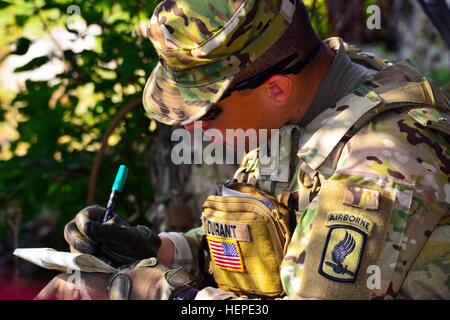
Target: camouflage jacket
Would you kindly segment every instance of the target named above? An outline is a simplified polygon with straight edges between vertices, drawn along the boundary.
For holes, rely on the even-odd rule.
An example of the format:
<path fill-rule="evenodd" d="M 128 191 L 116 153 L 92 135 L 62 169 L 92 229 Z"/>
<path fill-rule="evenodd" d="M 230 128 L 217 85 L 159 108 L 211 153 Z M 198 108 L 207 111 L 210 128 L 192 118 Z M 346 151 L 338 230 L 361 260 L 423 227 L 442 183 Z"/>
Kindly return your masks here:
<path fill-rule="evenodd" d="M 297 223 L 288 249 L 281 266 L 281 281 L 288 297 L 336 299 L 449 298 L 448 266 L 450 252 L 449 235 L 450 171 L 449 148 L 449 97 L 430 81 L 425 80 L 409 63 L 388 64 L 372 56 L 361 54 L 349 46 L 349 54 L 353 61 L 358 59 L 384 67 L 382 71 L 362 79 L 353 92 L 325 110 L 304 128 L 290 126 L 281 131 L 290 133 L 281 137 L 280 165 L 276 175 L 262 176 L 254 153 L 245 159 L 240 171 L 246 173 L 239 179 L 256 184 L 261 189 L 274 193 L 280 201 L 285 201 L 283 190 L 298 198 Z M 298 147 L 283 140 L 299 129 Z M 198 229 L 185 234 L 194 239 L 202 235 Z"/>
<path fill-rule="evenodd" d="M 420 81 L 421 77 L 405 64 L 401 63 L 390 67 L 366 80 L 364 85 L 320 115 L 314 122 L 323 125 L 300 149 L 298 155 L 310 172 L 310 176 L 319 176 L 321 183 L 320 189 L 300 217 L 281 269 L 282 282 L 288 296 L 336 299 L 364 299 L 395 298 L 404 286 L 406 291 L 401 295 L 412 298 L 435 297 L 449 298 L 448 268 L 449 242 L 440 240 L 448 234 L 449 200 L 449 145 L 448 134 L 433 129 L 443 127 L 449 119 L 449 113 L 427 105 L 414 105 L 388 110 L 396 104 L 380 103 L 356 122 L 345 124 L 344 112 L 356 105 L 363 106 L 364 102 L 355 102 L 368 87 L 374 90 L 365 92 L 364 98 L 374 94 L 379 97 L 384 94 L 376 91 L 392 81 L 394 75 Z M 358 231 L 352 235 L 349 227 L 359 227 L 351 222 L 352 217 L 368 218 L 374 229 L 358 239 Z M 443 225 L 433 238 L 433 232 L 441 222 Z M 411 268 L 410 282 L 404 280 Z M 341 139 L 334 148 L 332 139 Z M 420 288 L 420 281 L 422 285 L 420 292 L 411 288 Z M 348 130 L 344 135 L 338 131 Z M 337 118 L 331 115 L 337 111 Z M 416 259 L 421 251 L 421 259 Z"/>

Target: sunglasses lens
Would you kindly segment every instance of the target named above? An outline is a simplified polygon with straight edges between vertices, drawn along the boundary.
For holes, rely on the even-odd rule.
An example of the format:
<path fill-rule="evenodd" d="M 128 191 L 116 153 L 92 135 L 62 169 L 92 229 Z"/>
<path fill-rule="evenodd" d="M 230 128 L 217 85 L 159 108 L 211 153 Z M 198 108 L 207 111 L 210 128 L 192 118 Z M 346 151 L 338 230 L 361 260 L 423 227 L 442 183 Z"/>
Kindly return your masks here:
<path fill-rule="evenodd" d="M 222 112 L 223 111 L 219 108 L 215 106 L 214 106 L 201 118 L 199 120 L 207 121 L 211 121 L 217 119 L 218 117 Z"/>

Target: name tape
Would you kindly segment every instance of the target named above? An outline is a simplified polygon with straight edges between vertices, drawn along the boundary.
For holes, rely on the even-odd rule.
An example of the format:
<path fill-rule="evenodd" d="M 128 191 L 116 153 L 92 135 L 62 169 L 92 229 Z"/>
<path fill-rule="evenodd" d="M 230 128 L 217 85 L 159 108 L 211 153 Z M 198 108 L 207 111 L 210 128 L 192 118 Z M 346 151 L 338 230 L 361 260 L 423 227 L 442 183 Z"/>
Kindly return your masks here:
<path fill-rule="evenodd" d="M 226 239 L 230 239 L 247 242 L 251 242 L 249 229 L 249 225 L 244 223 L 236 223 L 232 222 L 215 220 L 203 217 L 203 233 L 212 236 L 219 238 Z"/>

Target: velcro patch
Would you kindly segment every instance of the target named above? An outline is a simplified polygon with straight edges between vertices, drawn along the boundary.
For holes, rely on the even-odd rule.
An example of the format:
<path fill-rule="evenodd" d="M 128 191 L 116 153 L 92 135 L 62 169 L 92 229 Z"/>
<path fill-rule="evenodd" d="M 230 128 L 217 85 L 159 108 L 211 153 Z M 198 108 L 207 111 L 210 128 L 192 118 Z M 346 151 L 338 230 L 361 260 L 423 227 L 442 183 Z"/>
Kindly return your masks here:
<path fill-rule="evenodd" d="M 367 189 L 359 187 L 351 186 L 346 186 L 343 193 L 343 204 L 360 208 L 370 210 L 378 210 L 379 204 L 380 193 L 379 191 Z"/>
<path fill-rule="evenodd" d="M 354 213 L 336 212 L 331 212 L 327 214 L 325 226 L 330 227 L 330 226 L 341 225 L 350 226 L 355 228 L 365 233 L 369 236 L 371 235 L 374 226 L 373 222 L 369 219 L 360 215 Z"/>
<path fill-rule="evenodd" d="M 310 235 L 307 255 L 305 259 L 300 288 L 296 293 L 300 296 L 311 297 L 328 300 L 337 298 L 344 300 L 371 299 L 377 292 L 367 286 L 368 281 L 374 275 L 366 272 L 371 265 L 380 265 L 380 260 L 387 236 L 393 210 L 396 193 L 374 184 L 366 185 L 354 185 L 360 187 L 380 192 L 378 210 L 374 212 L 358 207 L 345 205 L 342 201 L 344 190 L 352 183 L 349 178 L 343 176 L 342 180 L 334 180 L 330 179 L 323 181 L 315 215 L 312 231 Z"/>
<path fill-rule="evenodd" d="M 332 226 L 328 233 L 318 272 L 325 277 L 332 280 L 342 282 L 355 282 L 357 277 L 366 239 L 366 234 L 360 230 L 352 227 L 344 226 Z"/>
<path fill-rule="evenodd" d="M 212 260 L 215 266 L 223 269 L 233 271 L 244 272 L 245 268 L 239 246 L 237 241 L 233 240 L 226 240 L 207 236 L 209 246 Z"/>
<path fill-rule="evenodd" d="M 207 218 L 208 217 L 203 217 L 203 233 L 207 235 L 213 236 L 219 238 L 236 240 L 240 241 L 249 242 L 252 240 L 250 238 L 249 225 L 244 223 L 237 223 L 225 221 L 221 221 Z"/>

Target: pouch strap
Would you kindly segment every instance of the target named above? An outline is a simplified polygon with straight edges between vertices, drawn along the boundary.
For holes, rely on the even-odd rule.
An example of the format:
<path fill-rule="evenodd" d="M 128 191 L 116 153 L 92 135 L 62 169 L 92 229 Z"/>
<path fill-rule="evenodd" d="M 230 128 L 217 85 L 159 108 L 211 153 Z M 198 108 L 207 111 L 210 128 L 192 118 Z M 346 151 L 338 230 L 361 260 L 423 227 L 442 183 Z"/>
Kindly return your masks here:
<path fill-rule="evenodd" d="M 303 213 L 310 203 L 309 198 L 310 200 L 311 190 L 302 186 L 299 189 L 299 199 L 298 210 L 300 213 L 301 214 Z"/>
<path fill-rule="evenodd" d="M 206 235 L 203 235 L 201 239 L 200 244 L 198 248 L 198 252 L 197 257 L 199 270 L 201 274 L 204 278 L 205 283 L 206 281 L 206 286 L 217 288 L 218 288 L 218 286 L 214 278 L 213 274 L 211 274 L 207 271 L 205 269 L 205 250 L 207 253 L 209 257 L 209 252 L 207 240 Z"/>
<path fill-rule="evenodd" d="M 374 91 L 383 101 L 385 105 L 399 104 L 399 106 L 416 105 L 429 105 L 445 111 L 449 111 L 449 105 L 447 97 L 445 97 L 441 90 L 435 85 L 433 81 L 424 77 L 421 82 L 411 82 L 399 84 L 395 83 L 374 89 Z"/>

